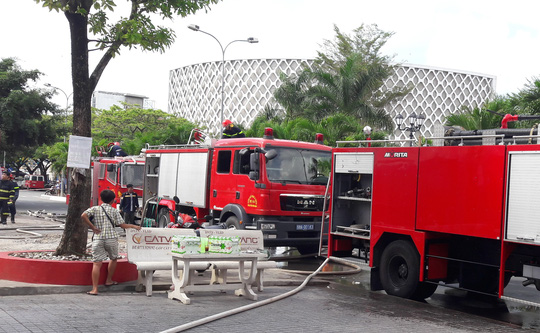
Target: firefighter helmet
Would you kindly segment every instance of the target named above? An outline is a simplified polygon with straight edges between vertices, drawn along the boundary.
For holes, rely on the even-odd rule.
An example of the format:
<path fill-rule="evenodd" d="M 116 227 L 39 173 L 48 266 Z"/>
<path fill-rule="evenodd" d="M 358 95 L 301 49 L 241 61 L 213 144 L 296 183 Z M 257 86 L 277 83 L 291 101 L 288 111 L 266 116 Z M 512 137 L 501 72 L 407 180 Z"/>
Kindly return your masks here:
<path fill-rule="evenodd" d="M 231 122 L 229 119 L 225 119 L 227 120 L 224 120 L 222 124 L 224 126 L 222 127 L 227 127 L 232 124 L 232 120 Z"/>

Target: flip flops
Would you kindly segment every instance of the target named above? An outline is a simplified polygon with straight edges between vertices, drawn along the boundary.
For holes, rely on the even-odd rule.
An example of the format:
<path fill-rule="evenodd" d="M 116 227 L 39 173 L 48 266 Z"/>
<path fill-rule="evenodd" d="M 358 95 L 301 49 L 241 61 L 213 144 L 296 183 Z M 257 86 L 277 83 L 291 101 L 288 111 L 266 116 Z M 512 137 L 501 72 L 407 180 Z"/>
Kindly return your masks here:
<path fill-rule="evenodd" d="M 114 281 L 113 282 L 109 284 L 105 284 L 105 286 L 109 287 L 108 286 L 118 285 L 118 282 Z"/>
<path fill-rule="evenodd" d="M 98 293 L 92 293 L 89 291 L 85 293 L 88 295 L 94 296 L 98 296 Z"/>

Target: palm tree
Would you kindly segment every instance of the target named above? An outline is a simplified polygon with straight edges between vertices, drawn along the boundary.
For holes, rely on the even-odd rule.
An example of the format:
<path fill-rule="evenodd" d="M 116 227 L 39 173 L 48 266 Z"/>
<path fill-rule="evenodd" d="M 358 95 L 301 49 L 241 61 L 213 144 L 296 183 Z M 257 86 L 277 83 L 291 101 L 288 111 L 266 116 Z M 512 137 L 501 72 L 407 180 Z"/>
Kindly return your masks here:
<path fill-rule="evenodd" d="M 508 113 L 508 99 L 503 97 L 496 97 L 493 101 L 487 102 L 483 108 L 476 107 L 472 108 L 467 107 L 463 107 L 461 113 L 453 114 L 447 117 L 445 125 L 450 126 L 458 126 L 463 128 L 466 130 L 491 129 L 500 127 L 502 118 L 500 114 Z M 486 111 L 486 109 L 496 112 L 497 113 Z"/>
<path fill-rule="evenodd" d="M 282 84 L 275 92 L 274 97 L 286 110 L 286 120 L 301 117 L 317 122 L 337 113 L 355 117 L 357 122 L 388 131 L 393 130 L 393 122 L 383 108 L 392 101 L 403 96 L 410 90 L 406 87 L 385 87 L 385 80 L 393 74 L 396 65 L 390 64 L 391 57 L 380 55 L 380 49 L 392 34 L 383 32 L 375 25 L 363 26 L 354 30 L 355 35 L 351 37 L 340 32 L 335 25 L 336 41 L 325 41 L 325 51 L 320 52 L 312 69 L 306 67 L 299 73 L 289 77 L 282 74 Z"/>
<path fill-rule="evenodd" d="M 326 72 L 320 67 L 310 71 L 312 77 L 316 84 L 308 90 L 307 95 L 308 104 L 304 112 L 304 116 L 309 116 L 319 121 L 335 113 L 340 113 L 356 117 L 363 123 L 385 130 L 393 130 L 393 121 L 382 107 L 400 94 L 394 92 L 391 97 L 386 95 L 380 91 L 385 79 L 390 75 L 387 68 L 377 63 L 365 63 L 361 55 L 350 55 L 336 73 Z"/>
<path fill-rule="evenodd" d="M 510 104 L 514 113 L 525 114 L 540 114 L 540 78 L 534 78 L 529 80 L 523 89 L 516 94 L 510 94 Z"/>

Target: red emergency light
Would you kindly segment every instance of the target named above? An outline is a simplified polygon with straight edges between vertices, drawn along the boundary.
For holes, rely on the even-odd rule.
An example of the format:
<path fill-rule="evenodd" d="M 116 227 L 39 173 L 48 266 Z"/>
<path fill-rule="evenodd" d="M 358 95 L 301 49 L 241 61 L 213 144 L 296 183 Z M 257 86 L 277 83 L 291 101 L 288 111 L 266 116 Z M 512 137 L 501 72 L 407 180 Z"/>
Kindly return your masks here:
<path fill-rule="evenodd" d="M 317 133 L 316 136 L 315 143 L 320 144 L 324 144 L 324 135 L 321 133 Z"/>
<path fill-rule="evenodd" d="M 273 129 L 269 127 L 267 127 L 266 129 L 265 127 L 263 138 L 266 139 L 274 139 L 273 133 Z"/>

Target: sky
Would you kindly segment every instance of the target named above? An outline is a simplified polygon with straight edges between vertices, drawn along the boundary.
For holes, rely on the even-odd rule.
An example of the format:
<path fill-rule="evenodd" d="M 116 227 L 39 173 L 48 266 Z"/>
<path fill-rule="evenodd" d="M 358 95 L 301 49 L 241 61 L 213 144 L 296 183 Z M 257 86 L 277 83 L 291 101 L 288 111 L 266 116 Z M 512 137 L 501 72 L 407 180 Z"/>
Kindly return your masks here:
<path fill-rule="evenodd" d="M 172 21 L 157 19 L 156 24 L 174 28 L 176 35 L 176 42 L 163 54 L 123 48 L 120 55 L 111 60 L 95 90 L 143 95 L 154 101 L 154 107 L 167 111 L 169 71 L 192 64 L 222 60 L 222 53 L 218 43 L 210 36 L 187 29 L 188 25 L 195 24 L 218 39 L 224 47 L 232 40 L 254 37 L 259 40 L 259 44 L 235 43 L 226 48 L 225 60 L 275 58 L 298 59 L 310 59 L 315 57 L 324 40 L 332 40 L 335 35 L 333 28 L 336 24 L 342 32 L 349 34 L 363 24 L 377 24 L 381 30 L 394 33 L 382 50 L 383 54 L 393 56 L 395 62 L 490 75 L 496 77 L 496 94 L 517 93 L 532 78 L 540 76 L 540 20 L 536 17 L 540 11 L 540 0 L 503 0 L 442 0 L 438 1 L 418 0 L 392 0 L 367 1 L 361 0 L 225 0 L 213 6 L 206 14 L 204 10 L 184 18 L 178 17 Z M 0 58 L 14 57 L 25 71 L 36 69 L 44 74 L 35 86 L 43 88 L 45 83 L 63 89 L 52 100 L 62 108 L 72 101 L 65 96 L 72 94 L 69 28 L 66 18 L 62 13 L 52 12 L 31 0 L 0 0 Z M 119 9 L 113 15 L 126 17 L 129 8 L 126 0 L 116 0 Z M 90 52 L 90 68 L 91 72 L 101 56 L 98 52 Z"/>

